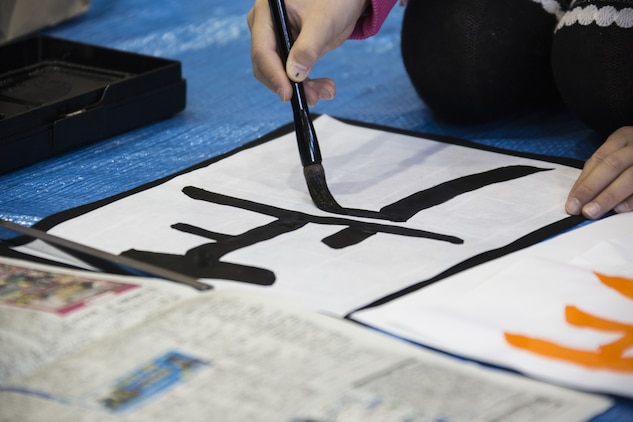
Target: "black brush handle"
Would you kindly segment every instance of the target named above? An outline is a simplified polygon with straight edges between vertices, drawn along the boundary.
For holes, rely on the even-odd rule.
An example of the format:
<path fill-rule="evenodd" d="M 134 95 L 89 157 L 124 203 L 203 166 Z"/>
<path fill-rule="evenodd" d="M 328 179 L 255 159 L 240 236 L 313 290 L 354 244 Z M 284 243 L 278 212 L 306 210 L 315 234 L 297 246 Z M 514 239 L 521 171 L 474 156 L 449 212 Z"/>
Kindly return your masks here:
<path fill-rule="evenodd" d="M 320 164 L 322 160 L 315 129 L 314 129 L 304 91 L 303 84 L 290 80 L 293 88 L 293 95 L 291 101 L 298 147 L 302 165 L 305 167 L 312 164 Z M 280 55 L 285 66 L 293 43 L 290 32 L 290 28 L 284 1 L 282 0 L 269 0 L 273 23 L 277 38 Z"/>

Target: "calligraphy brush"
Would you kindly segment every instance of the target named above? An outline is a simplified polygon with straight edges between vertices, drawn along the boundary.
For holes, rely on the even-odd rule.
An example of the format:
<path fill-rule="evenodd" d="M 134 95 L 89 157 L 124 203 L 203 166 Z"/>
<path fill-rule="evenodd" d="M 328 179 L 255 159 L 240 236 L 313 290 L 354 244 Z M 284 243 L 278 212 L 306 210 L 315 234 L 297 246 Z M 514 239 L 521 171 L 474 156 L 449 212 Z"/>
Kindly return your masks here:
<path fill-rule="evenodd" d="M 322 159 L 315 130 L 313 126 L 302 83 L 290 81 L 293 87 L 293 95 L 291 101 L 293 112 L 295 129 L 299 153 L 303 168 L 304 175 L 311 198 L 319 209 L 330 212 L 341 213 L 343 209 L 335 200 L 328 188 L 323 167 L 321 163 Z M 268 0 L 279 46 L 280 53 L 284 66 L 287 61 L 293 41 L 290 34 L 290 30 L 284 0 Z"/>
<path fill-rule="evenodd" d="M 207 290 L 213 287 L 186 275 L 164 268 L 160 267 L 122 255 L 114 255 L 102 250 L 97 249 L 63 238 L 55 236 L 41 230 L 29 227 L 25 227 L 15 223 L 0 218 L 0 227 L 40 240 L 56 247 L 64 251 L 70 250 L 79 254 L 81 259 L 88 263 L 90 262 L 83 258 L 88 257 L 98 262 L 102 268 L 104 263 L 109 263 L 113 265 L 117 268 L 126 270 L 131 269 L 145 274 L 142 275 L 151 275 L 163 278 L 184 284 L 199 290 Z"/>

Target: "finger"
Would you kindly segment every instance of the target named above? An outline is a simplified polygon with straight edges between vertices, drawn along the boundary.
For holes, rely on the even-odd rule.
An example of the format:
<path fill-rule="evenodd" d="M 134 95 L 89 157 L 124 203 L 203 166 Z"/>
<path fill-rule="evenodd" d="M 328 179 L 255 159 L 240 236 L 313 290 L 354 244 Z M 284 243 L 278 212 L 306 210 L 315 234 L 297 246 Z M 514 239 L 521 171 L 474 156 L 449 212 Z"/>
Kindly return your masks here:
<path fill-rule="evenodd" d="M 626 193 L 626 185 L 621 182 L 624 172 L 628 173 L 627 168 L 633 165 L 633 153 L 626 149 L 621 149 L 605 157 L 599 159 L 599 165 L 593 166 L 589 171 L 585 170 L 570 192 L 566 204 L 566 211 L 574 216 L 581 213 L 590 218 L 598 218 L 618 203 L 630 195 Z"/>
<path fill-rule="evenodd" d="M 626 211 L 629 204 L 628 200 L 633 193 L 633 167 L 630 167 L 619 175 L 610 185 L 582 208 L 582 213 L 588 218 L 595 219 L 600 217 L 610 210 L 617 208 L 616 212 L 622 212 Z"/>
<path fill-rule="evenodd" d="M 585 206 L 592 201 L 629 167 L 633 166 L 633 128 L 622 128 L 611 135 L 586 163 L 581 174 L 570 191 L 565 207 L 568 213 L 574 215 L 580 214 Z M 601 208 L 608 205 L 614 205 L 611 201 L 605 200 L 606 195 L 596 204 Z M 594 205 L 587 208 L 584 212 L 594 215 L 601 211 Z M 622 200 L 629 195 L 620 196 L 619 200 Z"/>
<path fill-rule="evenodd" d="M 598 218 L 629 197 L 633 192 L 633 148 L 622 148 L 604 158 L 601 165 L 594 168 L 593 170 L 575 190 L 570 200 L 576 199 L 581 205 L 581 211 L 586 217 L 594 219 Z M 585 197 L 589 198 L 585 202 L 581 202 Z"/>
<path fill-rule="evenodd" d="M 261 82 L 272 91 L 278 94 L 282 101 L 289 101 L 292 94 L 292 89 L 285 72 L 284 66 L 278 53 L 276 40 L 271 15 L 266 1 L 258 1 L 248 13 L 247 19 L 251 33 L 251 57 L 254 76 Z"/>
<path fill-rule="evenodd" d="M 617 152 L 617 151 L 630 145 L 633 139 L 633 132 L 632 128 L 624 127 L 618 130 L 608 137 L 603 144 L 587 161 L 584 166 L 583 171 L 572 189 L 572 192 L 575 187 L 583 182 L 584 180 L 595 168 L 600 166 L 604 161 L 606 157 Z"/>
<path fill-rule="evenodd" d="M 321 100 L 333 100 L 336 94 L 336 86 L 333 80 L 326 78 L 319 78 L 315 79 L 308 79 L 303 82 L 306 95 L 309 106 L 313 107 Z"/>
<path fill-rule="evenodd" d="M 303 24 L 290 52 L 286 66 L 286 71 L 290 79 L 297 82 L 305 80 L 318 60 L 329 51 L 341 45 L 346 38 L 344 34 L 339 34 L 329 17 L 320 18 L 317 14 Z"/>
<path fill-rule="evenodd" d="M 307 35 L 303 32 L 301 32 L 290 51 L 286 65 L 286 69 L 287 77 L 296 82 L 302 82 L 308 77 L 312 69 L 321 55 L 320 46 L 312 43 Z"/>
<path fill-rule="evenodd" d="M 633 211 L 633 195 L 631 195 L 625 200 L 619 203 L 614 209 L 615 212 L 620 213 L 629 212 Z"/>

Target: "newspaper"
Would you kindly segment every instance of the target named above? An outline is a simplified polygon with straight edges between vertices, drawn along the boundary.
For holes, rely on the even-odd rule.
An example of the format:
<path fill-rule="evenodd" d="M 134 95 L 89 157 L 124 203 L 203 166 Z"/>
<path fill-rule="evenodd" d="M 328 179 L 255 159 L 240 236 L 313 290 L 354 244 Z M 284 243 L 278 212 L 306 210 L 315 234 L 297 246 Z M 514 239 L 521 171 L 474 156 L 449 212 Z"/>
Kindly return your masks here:
<path fill-rule="evenodd" d="M 244 291 L 226 290 L 189 294 L 189 289 L 175 284 L 162 300 L 155 297 L 165 285 L 158 283 L 128 289 L 120 285 L 135 284 L 128 278 L 105 277 L 117 298 L 98 297 L 74 307 L 66 302 L 56 307 L 45 299 L 30 302 L 30 308 L 11 302 L 3 288 L 2 327 L 14 333 L 27 328 L 23 341 L 44 342 L 42 349 L 55 354 L 44 365 L 39 355 L 27 374 L 0 381 L 0 420 L 5 421 L 106 421 L 129 420 L 160 421 L 184 420 L 263 421 L 370 421 L 483 420 L 550 421 L 587 419 L 606 410 L 612 403 L 605 397 L 573 391 L 459 360 L 411 345 L 348 321 L 310 311 L 293 303 Z M 3 353 L 24 347 L 8 335 L 1 340 Z M 80 345 L 79 337 L 102 329 L 105 333 L 89 344 Z M 74 321 L 63 328 L 51 320 L 64 318 L 75 313 Z M 76 345 L 59 357 L 57 341 Z M 35 322 L 33 313 L 48 313 L 52 317 Z M 182 297 L 169 299 L 175 290 L 187 291 Z M 138 308 L 146 308 L 146 316 L 132 316 Z M 86 273 L 82 277 L 101 279 L 98 274 Z M 2 362 L 3 367 L 16 364 L 16 359 Z M 22 354 L 21 359 L 31 360 L 33 356 Z M 143 301 L 138 292 L 147 291 Z"/>

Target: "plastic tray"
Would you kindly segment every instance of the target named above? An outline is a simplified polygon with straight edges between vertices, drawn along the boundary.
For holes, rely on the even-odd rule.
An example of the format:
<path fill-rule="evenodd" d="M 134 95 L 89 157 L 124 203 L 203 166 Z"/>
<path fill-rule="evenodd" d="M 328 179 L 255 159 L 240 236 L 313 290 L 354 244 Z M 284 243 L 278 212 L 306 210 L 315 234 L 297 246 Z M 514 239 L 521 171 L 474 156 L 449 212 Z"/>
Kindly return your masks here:
<path fill-rule="evenodd" d="M 186 104 L 186 82 L 181 75 L 181 65 L 178 61 L 148 56 L 44 36 L 39 36 L 0 47 L 0 172 L 4 173 L 72 149 L 170 116 L 183 110 Z"/>

